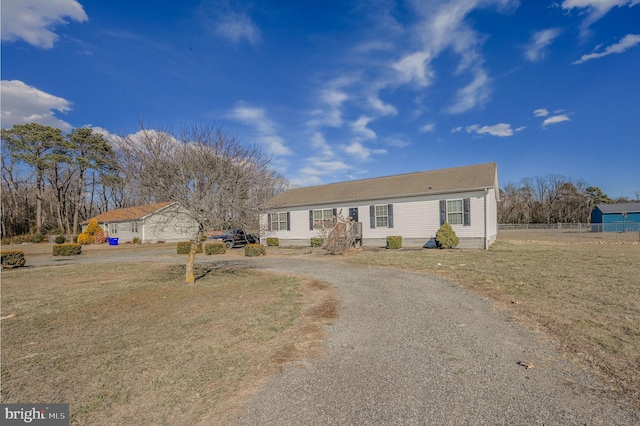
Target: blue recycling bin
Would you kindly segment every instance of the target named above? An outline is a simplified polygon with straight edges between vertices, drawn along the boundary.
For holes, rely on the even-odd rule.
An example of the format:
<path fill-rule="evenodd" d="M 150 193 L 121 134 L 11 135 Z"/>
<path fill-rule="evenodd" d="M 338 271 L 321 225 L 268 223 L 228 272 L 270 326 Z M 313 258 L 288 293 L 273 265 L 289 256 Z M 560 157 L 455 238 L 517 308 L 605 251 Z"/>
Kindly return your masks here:
<path fill-rule="evenodd" d="M 113 246 L 117 246 L 119 238 L 108 238 L 108 241 L 109 245 Z"/>

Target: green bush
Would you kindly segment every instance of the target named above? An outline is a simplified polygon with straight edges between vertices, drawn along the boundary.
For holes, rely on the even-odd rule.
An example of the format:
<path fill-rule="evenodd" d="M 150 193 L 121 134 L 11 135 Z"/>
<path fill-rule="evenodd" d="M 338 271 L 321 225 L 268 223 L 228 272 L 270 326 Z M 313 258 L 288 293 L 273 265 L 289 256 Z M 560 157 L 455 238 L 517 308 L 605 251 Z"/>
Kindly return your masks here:
<path fill-rule="evenodd" d="M 66 244 L 58 244 L 53 246 L 53 256 L 68 256 L 77 255 L 81 254 L 82 249 L 80 244 L 68 243 Z"/>
<path fill-rule="evenodd" d="M 32 238 L 32 242 L 35 243 L 41 243 L 43 239 L 43 235 L 40 233 L 35 233 Z"/>
<path fill-rule="evenodd" d="M 133 244 L 141 244 L 141 239 L 138 237 L 134 237 L 132 241 Z"/>
<path fill-rule="evenodd" d="M 264 245 L 260 244 L 249 244 L 245 246 L 245 256 L 249 257 L 253 257 L 257 256 L 266 255 L 266 250 Z"/>
<path fill-rule="evenodd" d="M 222 242 L 215 242 L 213 243 L 208 243 L 204 245 L 204 250 L 206 255 L 222 254 L 226 253 L 226 245 Z"/>
<path fill-rule="evenodd" d="M 55 237 L 54 242 L 57 244 L 64 244 L 66 241 L 66 239 L 64 235 L 59 235 Z"/>
<path fill-rule="evenodd" d="M 446 221 L 440 228 L 437 232 L 435 237 L 436 245 L 440 248 L 444 249 L 448 249 L 455 248 L 459 243 L 459 239 L 450 225 Z"/>
<path fill-rule="evenodd" d="M 324 244 L 324 239 L 320 237 L 313 237 L 310 239 L 310 243 L 311 247 L 322 247 Z"/>
<path fill-rule="evenodd" d="M 386 239 L 386 247 L 389 249 L 400 249 L 402 246 L 402 236 L 387 236 Z"/>
<path fill-rule="evenodd" d="M 1 261 L 1 265 L 4 267 L 23 267 L 26 261 L 23 251 L 15 250 L 9 250 L 7 251 L 2 251 L 0 255 Z"/>
<path fill-rule="evenodd" d="M 191 244 L 190 240 L 185 242 L 178 242 L 177 245 L 177 254 L 189 254 L 191 249 Z M 198 245 L 196 253 L 202 253 L 203 251 L 202 246 L 203 245 L 199 244 Z"/>
<path fill-rule="evenodd" d="M 268 237 L 267 240 L 267 246 L 279 246 L 279 238 L 275 237 Z"/>

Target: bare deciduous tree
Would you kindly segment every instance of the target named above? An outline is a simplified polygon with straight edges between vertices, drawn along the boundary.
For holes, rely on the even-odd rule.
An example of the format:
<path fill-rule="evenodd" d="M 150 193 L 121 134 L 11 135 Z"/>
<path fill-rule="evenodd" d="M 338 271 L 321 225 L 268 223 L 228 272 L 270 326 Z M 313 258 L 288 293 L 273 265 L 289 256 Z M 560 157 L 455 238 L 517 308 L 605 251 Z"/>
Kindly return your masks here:
<path fill-rule="evenodd" d="M 261 193 L 265 192 L 264 185 L 272 181 L 274 173 L 269 167 L 270 160 L 257 147 L 243 145 L 234 137 L 212 127 L 193 125 L 176 134 L 168 130 L 148 130 L 142 124 L 140 132 L 123 138 L 118 142 L 123 169 L 130 188 L 149 202 L 174 201 L 178 207 L 181 214 L 186 215 L 193 226 L 190 251 L 186 267 L 186 283 L 193 283 L 195 256 L 206 229 L 244 228 L 254 226 L 257 221 L 260 206 L 263 201 Z"/>
<path fill-rule="evenodd" d="M 582 180 L 575 180 L 557 175 L 548 175 L 544 177 L 524 178 L 519 185 L 510 183 L 501 188 L 501 200 L 498 207 L 498 223 L 559 223 L 579 222 L 584 223 L 589 221 L 591 211 L 598 204 L 612 202 L 598 187 L 590 187 Z"/>

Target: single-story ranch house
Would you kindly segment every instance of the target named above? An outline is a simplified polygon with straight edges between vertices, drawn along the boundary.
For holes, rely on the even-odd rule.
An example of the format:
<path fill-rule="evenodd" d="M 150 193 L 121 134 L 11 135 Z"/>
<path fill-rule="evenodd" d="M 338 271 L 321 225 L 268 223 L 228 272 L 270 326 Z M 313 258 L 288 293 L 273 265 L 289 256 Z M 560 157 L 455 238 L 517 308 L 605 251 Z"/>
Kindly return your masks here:
<path fill-rule="evenodd" d="M 167 242 L 186 241 L 194 237 L 198 229 L 197 223 L 179 209 L 176 203 L 172 202 L 155 203 L 157 204 L 137 206 L 111 210 L 97 216 L 95 218 L 105 233 L 111 238 L 118 238 L 120 243 L 131 241 L 135 238 L 140 238 L 141 242 L 155 242 L 162 241 Z M 82 222 L 82 228 L 84 232 L 90 220 Z"/>
<path fill-rule="evenodd" d="M 600 204 L 595 207 L 591 214 L 591 222 L 592 232 L 638 232 L 640 229 L 640 201 L 633 203 Z"/>
<path fill-rule="evenodd" d="M 443 222 L 450 223 L 460 240 L 460 248 L 488 248 L 497 238 L 497 203 L 499 196 L 497 169 L 496 163 L 483 164 L 351 181 L 288 190 L 267 201 L 265 213 L 261 215 L 261 238 L 278 237 L 281 245 L 310 246 L 310 238 L 320 236 L 320 228 L 332 226 L 335 216 L 351 217 L 353 221 L 362 223 L 362 246 L 385 246 L 387 236 L 402 236 L 404 247 L 421 247 L 432 241 Z"/>

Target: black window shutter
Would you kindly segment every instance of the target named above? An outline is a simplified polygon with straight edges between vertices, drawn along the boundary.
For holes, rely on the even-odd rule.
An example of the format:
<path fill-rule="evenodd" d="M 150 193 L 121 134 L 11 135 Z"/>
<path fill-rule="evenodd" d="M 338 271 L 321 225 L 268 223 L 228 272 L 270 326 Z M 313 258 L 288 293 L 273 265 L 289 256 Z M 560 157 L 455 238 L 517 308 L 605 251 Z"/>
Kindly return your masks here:
<path fill-rule="evenodd" d="M 392 204 L 388 204 L 388 228 L 393 228 L 394 224 L 393 219 L 393 206 Z"/>
<path fill-rule="evenodd" d="M 469 226 L 471 225 L 470 214 L 470 199 L 466 197 L 463 201 L 464 211 L 464 226 Z"/>
<path fill-rule="evenodd" d="M 288 212 L 286 213 L 287 217 L 287 231 L 290 231 L 290 212 Z"/>
<path fill-rule="evenodd" d="M 332 211 L 333 218 L 332 219 L 332 223 L 335 225 L 337 222 L 337 208 L 334 208 Z"/>
<path fill-rule="evenodd" d="M 313 224 L 313 210 L 309 210 L 309 229 L 312 230 L 314 229 Z"/>
<path fill-rule="evenodd" d="M 440 226 L 442 226 L 446 221 L 446 200 L 440 200 Z"/>
<path fill-rule="evenodd" d="M 376 222 L 375 217 L 375 206 L 371 205 L 370 208 L 370 228 L 374 230 Z"/>

